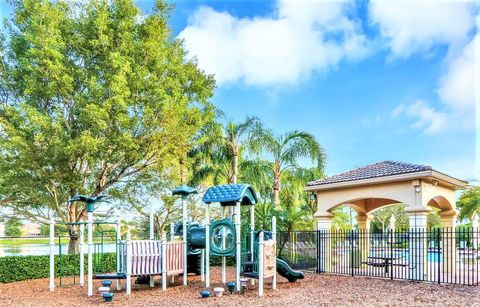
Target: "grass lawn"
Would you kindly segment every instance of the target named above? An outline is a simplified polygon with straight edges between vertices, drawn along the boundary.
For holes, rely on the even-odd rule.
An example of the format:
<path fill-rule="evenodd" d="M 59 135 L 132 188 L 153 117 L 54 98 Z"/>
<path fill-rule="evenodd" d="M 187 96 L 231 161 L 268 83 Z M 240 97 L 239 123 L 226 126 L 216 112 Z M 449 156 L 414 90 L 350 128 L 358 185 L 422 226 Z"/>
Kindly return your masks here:
<path fill-rule="evenodd" d="M 0 239 L 0 246 L 16 246 L 26 244 L 49 244 L 49 238 L 42 237 L 40 238 L 16 238 Z M 70 238 L 66 237 L 62 237 L 61 239 L 61 243 L 64 244 L 68 244 Z M 115 242 L 107 239 L 104 239 L 104 243 L 112 243 Z M 58 237 L 56 237 L 55 240 L 55 244 L 58 244 Z M 101 241 L 99 240 L 94 240 L 94 243 L 98 243 Z"/>

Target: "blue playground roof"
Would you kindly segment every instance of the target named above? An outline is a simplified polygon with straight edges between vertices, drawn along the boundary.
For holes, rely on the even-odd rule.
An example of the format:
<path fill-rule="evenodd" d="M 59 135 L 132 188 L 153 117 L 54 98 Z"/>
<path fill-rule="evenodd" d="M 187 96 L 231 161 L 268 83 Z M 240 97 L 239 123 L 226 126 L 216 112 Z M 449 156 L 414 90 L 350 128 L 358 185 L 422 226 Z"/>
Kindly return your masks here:
<path fill-rule="evenodd" d="M 240 201 L 242 205 L 255 205 L 257 201 L 257 197 L 253 187 L 247 184 L 233 184 L 231 185 L 221 185 L 210 187 L 206 192 L 203 197 L 203 202 L 207 203 L 211 203 L 218 202 L 223 206 L 233 206 L 238 201 Z"/>
<path fill-rule="evenodd" d="M 176 187 L 172 192 L 172 195 L 178 195 L 185 196 L 191 194 L 197 194 L 197 190 L 191 187 L 184 185 Z"/>

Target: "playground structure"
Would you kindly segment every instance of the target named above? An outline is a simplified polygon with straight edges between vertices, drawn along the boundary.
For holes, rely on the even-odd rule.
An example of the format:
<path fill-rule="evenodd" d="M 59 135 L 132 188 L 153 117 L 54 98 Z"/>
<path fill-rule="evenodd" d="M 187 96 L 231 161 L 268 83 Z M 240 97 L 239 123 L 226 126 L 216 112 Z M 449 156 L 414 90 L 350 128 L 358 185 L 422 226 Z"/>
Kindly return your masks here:
<path fill-rule="evenodd" d="M 84 201 L 87 205 L 87 222 L 65 223 L 65 225 L 78 225 L 80 229 L 79 234 L 79 247 L 80 275 L 79 282 L 80 286 L 84 286 L 84 235 L 85 225 L 87 225 L 87 235 L 88 239 L 87 248 L 87 296 L 93 296 L 93 279 L 113 279 L 117 281 L 117 290 L 121 290 L 120 280 L 125 279 L 126 294 L 131 294 L 131 276 L 150 276 L 150 286 L 153 286 L 153 275 L 162 275 L 162 289 L 165 290 L 167 285 L 166 277 L 180 274 L 184 272 L 184 244 L 181 242 L 167 242 L 165 233 L 162 240 L 132 240 L 130 230 L 127 231 L 126 240 L 121 240 L 121 223 L 119 219 L 116 223 L 100 222 L 93 221 L 93 212 L 95 209 L 95 203 L 100 202 L 102 198 L 93 198 L 81 196 L 72 199 L 72 201 Z M 94 269 L 95 265 L 94 258 L 95 245 L 93 242 L 93 225 L 98 225 L 100 224 L 112 224 L 116 225 L 116 235 L 115 239 L 116 251 L 116 272 L 104 274 L 95 274 Z M 50 280 L 49 287 L 50 291 L 54 291 L 55 287 L 55 221 L 51 217 L 50 224 Z M 104 250 L 97 248 L 95 255 L 101 258 Z"/>
<path fill-rule="evenodd" d="M 181 227 L 172 225 L 170 229 L 170 242 L 164 233 L 161 240 L 153 240 L 153 227 L 151 223 L 150 240 L 132 240 L 128 229 L 125 241 L 121 238 L 120 220 L 115 223 L 116 227 L 115 243 L 116 247 L 116 272 L 105 274 L 94 274 L 94 260 L 93 225 L 105 222 L 94 222 L 93 215 L 96 203 L 102 201 L 103 196 L 94 197 L 76 196 L 70 200 L 86 202 L 87 222 L 69 223 L 80 227 L 80 285 L 83 286 L 84 274 L 84 229 L 87 224 L 87 296 L 93 295 L 93 279 L 113 279 L 117 281 L 117 290 L 121 289 L 120 280 L 125 279 L 126 294 L 131 294 L 131 277 L 148 277 L 150 286 L 154 287 L 153 276 L 162 275 L 162 289 L 166 290 L 167 278 L 183 274 L 183 286 L 188 284 L 188 271 L 201 274 L 206 288 L 210 288 L 210 256 L 219 256 L 222 260 L 222 284 L 227 285 L 226 274 L 226 257 L 234 257 L 236 265 L 236 290 L 240 292 L 242 283 L 247 279 L 253 284 L 258 279 L 259 296 L 263 296 L 264 279 L 272 277 L 272 289 L 276 288 L 276 271 L 292 282 L 304 277 L 302 272 L 292 270 L 287 263 L 276 258 L 276 219 L 272 218 L 272 231 L 255 230 L 254 206 L 258 200 L 253 188 L 246 184 L 214 186 L 208 189 L 202 199 L 205 205 L 205 215 L 204 226 L 194 221 L 189 222 L 186 201 L 188 195 L 198 193 L 195 189 L 185 186 L 181 186 L 172 191 L 173 195 L 181 196 L 182 206 L 182 220 Z M 54 291 L 55 263 L 55 248 L 54 231 L 55 223 L 52 217 L 50 225 L 50 291 Z M 222 219 L 210 221 L 210 205 L 214 203 L 219 203 L 222 209 Z M 241 206 L 248 206 L 250 219 L 249 224 L 243 233 L 241 227 Z M 228 217 L 226 213 L 229 207 L 233 209 Z M 175 240 L 175 236 L 181 237 L 181 241 Z"/>

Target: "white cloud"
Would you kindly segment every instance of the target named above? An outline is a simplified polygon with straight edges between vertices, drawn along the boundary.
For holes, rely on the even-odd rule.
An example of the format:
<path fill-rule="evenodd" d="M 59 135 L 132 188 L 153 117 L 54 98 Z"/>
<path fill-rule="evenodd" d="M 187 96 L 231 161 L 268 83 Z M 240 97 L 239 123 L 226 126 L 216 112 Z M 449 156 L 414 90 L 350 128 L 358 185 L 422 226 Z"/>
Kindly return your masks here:
<path fill-rule="evenodd" d="M 470 30 L 474 28 L 475 24 L 475 7 L 473 2 L 447 1 L 420 1 L 376 0 L 369 3 L 369 13 L 372 23 L 379 26 L 381 36 L 386 39 L 388 45 L 394 57 L 406 58 L 417 52 L 429 52 L 434 45 L 439 44 L 444 44 L 453 49 L 460 48 L 468 41 L 468 35 Z"/>
<path fill-rule="evenodd" d="M 355 60 L 364 57 L 367 52 L 367 39 L 363 34 L 358 20 L 350 19 L 346 14 L 352 7 L 352 3 L 340 2 L 316 2 L 308 1 L 304 2 L 280 0 L 272 17 L 238 18 L 226 12 L 219 12 L 207 7 L 201 7 L 189 18 L 189 25 L 178 36 L 185 40 L 185 45 L 190 54 L 197 57 L 199 66 L 209 73 L 215 74 L 216 79 L 219 84 L 242 81 L 249 85 L 267 86 L 281 84 L 293 84 L 315 72 L 324 72 L 334 68 L 343 60 Z"/>
<path fill-rule="evenodd" d="M 412 117 L 416 119 L 410 128 L 417 129 L 422 129 L 428 134 L 433 134 L 438 133 L 444 131 L 447 127 L 448 119 L 448 115 L 445 113 L 436 111 L 435 109 L 428 105 L 422 100 L 418 100 L 411 104 L 402 104 L 396 107 L 392 112 L 392 116 L 395 117 L 402 115 L 406 115 Z"/>
<path fill-rule="evenodd" d="M 475 17 L 477 6 L 471 1 L 402 1 L 391 0 L 387 1 L 371 1 L 369 5 L 369 15 L 373 24 L 379 26 L 381 38 L 385 41 L 391 52 L 392 58 L 407 58 L 414 54 L 427 54 L 433 51 L 434 47 L 442 45 L 448 47 L 448 52 L 443 63 L 445 69 L 438 82 L 438 87 L 435 91 L 439 102 L 436 107 L 430 106 L 420 100 L 414 103 L 400 106 L 391 113 L 395 116 L 404 115 L 417 119 L 411 128 L 423 128 L 428 133 L 438 133 L 446 130 L 446 123 L 451 122 L 450 128 L 471 130 L 474 126 L 475 104 L 475 57 L 479 51 L 475 47 L 480 39 L 478 35 L 471 39 L 472 33 L 475 29 Z"/>
<path fill-rule="evenodd" d="M 438 94 L 439 96 L 446 104 L 459 111 L 464 111 L 469 112 L 473 111 L 475 98 L 475 49 L 475 44 L 480 47 L 480 35 L 476 35 L 476 37 L 470 41 L 470 43 L 466 45 L 463 51 L 459 56 L 452 59 L 448 64 L 448 70 L 441 78 L 439 83 Z"/>
<path fill-rule="evenodd" d="M 413 126 L 413 128 L 424 128 L 427 133 L 437 133 L 445 131 L 446 122 L 450 123 L 449 128 L 453 129 L 470 130 L 474 129 L 476 112 L 475 107 L 476 96 L 480 82 L 480 75 L 475 72 L 476 58 L 479 54 L 480 40 L 480 35 L 477 34 L 464 48 L 458 56 L 452 57 L 446 62 L 447 66 L 447 70 L 440 79 L 438 89 L 436 90 L 440 103 L 439 107 L 442 111 L 426 105 L 424 102 L 418 101 L 409 105 L 399 105 L 391 114 L 396 117 L 402 114 L 419 119 Z"/>

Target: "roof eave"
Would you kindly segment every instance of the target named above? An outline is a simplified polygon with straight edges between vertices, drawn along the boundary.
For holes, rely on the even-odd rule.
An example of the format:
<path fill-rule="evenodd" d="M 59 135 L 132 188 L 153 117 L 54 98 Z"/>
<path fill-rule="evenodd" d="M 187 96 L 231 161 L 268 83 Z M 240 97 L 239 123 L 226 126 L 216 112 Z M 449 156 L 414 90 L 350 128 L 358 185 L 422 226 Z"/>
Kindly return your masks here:
<path fill-rule="evenodd" d="M 468 186 L 468 182 L 460 180 L 442 173 L 438 172 L 434 170 L 429 170 L 427 171 L 415 172 L 403 174 L 389 176 L 385 176 L 358 180 L 347 181 L 325 184 L 314 185 L 306 186 L 304 191 L 317 191 L 333 189 L 367 185 L 396 182 L 401 181 L 419 179 L 426 178 L 430 177 L 437 180 L 453 186 L 457 189 L 463 189 Z"/>

